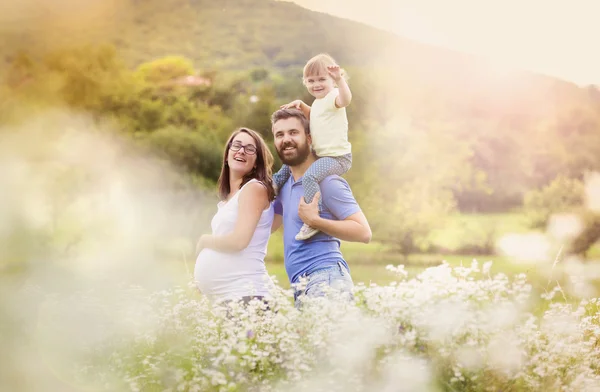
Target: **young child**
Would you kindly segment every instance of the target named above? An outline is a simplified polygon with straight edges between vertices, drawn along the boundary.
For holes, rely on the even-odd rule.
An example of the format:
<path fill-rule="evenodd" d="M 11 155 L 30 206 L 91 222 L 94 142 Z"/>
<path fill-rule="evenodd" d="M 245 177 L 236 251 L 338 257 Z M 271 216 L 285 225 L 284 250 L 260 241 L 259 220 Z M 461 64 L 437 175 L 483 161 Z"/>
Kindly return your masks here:
<path fill-rule="evenodd" d="M 306 203 L 310 203 L 315 195 L 319 190 L 319 182 L 333 174 L 342 175 L 350 169 L 352 161 L 351 145 L 348 141 L 348 124 L 345 107 L 351 103 L 352 95 L 345 78 L 345 72 L 339 66 L 332 57 L 326 54 L 319 54 L 308 61 L 303 70 L 303 83 L 315 99 L 311 107 L 299 99 L 280 107 L 285 108 L 299 108 L 309 120 L 312 139 L 312 147 L 318 158 L 309 168 L 303 176 L 304 199 Z M 284 165 L 272 178 L 277 192 L 290 177 L 290 168 Z M 317 229 L 304 224 L 296 236 L 296 240 L 305 240 L 319 233 Z M 322 209 L 321 200 L 319 200 L 319 209 Z"/>

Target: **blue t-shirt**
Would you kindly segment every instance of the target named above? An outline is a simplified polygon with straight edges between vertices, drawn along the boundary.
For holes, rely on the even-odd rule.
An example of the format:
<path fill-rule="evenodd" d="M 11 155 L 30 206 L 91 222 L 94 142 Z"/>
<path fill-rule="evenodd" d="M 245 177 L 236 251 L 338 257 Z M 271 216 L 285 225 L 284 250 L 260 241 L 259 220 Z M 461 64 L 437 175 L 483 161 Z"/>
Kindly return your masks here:
<path fill-rule="evenodd" d="M 296 283 L 302 274 L 309 274 L 319 269 L 335 266 L 339 262 L 349 268 L 340 250 L 340 240 L 327 234 L 320 232 L 307 240 L 299 241 L 294 238 L 304 223 L 298 216 L 298 207 L 304 192 L 301 178 L 296 182 L 291 175 L 281 189 L 278 196 L 274 203 L 275 213 L 283 216 L 284 234 L 284 260 L 286 271 L 291 283 Z M 360 211 L 360 207 L 356 201 L 348 184 L 343 178 L 336 175 L 332 175 L 325 178 L 320 184 L 322 203 L 321 217 L 333 220 L 343 220 L 355 213 Z"/>

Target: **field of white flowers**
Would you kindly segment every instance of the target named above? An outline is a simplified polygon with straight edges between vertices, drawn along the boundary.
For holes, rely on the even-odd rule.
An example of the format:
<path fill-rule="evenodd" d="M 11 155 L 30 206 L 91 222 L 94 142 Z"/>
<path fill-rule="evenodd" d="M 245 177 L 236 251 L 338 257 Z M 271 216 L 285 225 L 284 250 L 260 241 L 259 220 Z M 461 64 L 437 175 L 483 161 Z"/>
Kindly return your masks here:
<path fill-rule="evenodd" d="M 149 292 L 139 288 L 124 288 L 98 297 L 93 291 L 81 292 L 68 298 L 48 298 L 39 308 L 37 339 L 48 366 L 68 384 L 98 390 L 123 391 L 591 391 L 600 390 L 600 300 L 595 298 L 566 302 L 560 285 L 536 299 L 523 274 L 510 279 L 504 274 L 490 275 L 490 262 L 483 265 L 474 262 L 470 267 L 452 267 L 446 264 L 430 268 L 409 280 L 402 267 L 389 267 L 398 277 L 397 282 L 384 286 L 356 286 L 354 302 L 349 303 L 331 298 L 309 300 L 301 310 L 294 308 L 290 291 L 280 289 L 271 303 L 272 309 L 265 310 L 262 303 L 254 302 L 248 307 L 232 306 L 227 309 L 212 305 L 192 287 Z"/>

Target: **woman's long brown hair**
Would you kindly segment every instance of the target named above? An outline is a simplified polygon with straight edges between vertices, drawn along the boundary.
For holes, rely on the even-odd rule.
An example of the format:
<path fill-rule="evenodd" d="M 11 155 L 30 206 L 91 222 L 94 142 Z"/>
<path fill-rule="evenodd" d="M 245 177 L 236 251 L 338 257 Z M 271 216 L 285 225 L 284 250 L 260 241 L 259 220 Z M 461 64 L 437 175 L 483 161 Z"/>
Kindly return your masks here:
<path fill-rule="evenodd" d="M 238 134 L 243 132 L 249 135 L 253 138 L 257 148 L 256 157 L 255 168 L 243 177 L 240 188 L 252 179 L 256 179 L 260 181 L 266 186 L 268 194 L 268 200 L 272 201 L 275 196 L 272 180 L 272 168 L 274 163 L 274 159 L 263 138 L 256 132 L 247 128 L 240 128 L 232 133 L 225 147 L 223 158 L 223 163 L 221 173 L 218 180 L 218 192 L 221 200 L 226 200 L 231 191 L 230 186 L 230 174 L 227 162 L 228 155 L 232 141 Z"/>

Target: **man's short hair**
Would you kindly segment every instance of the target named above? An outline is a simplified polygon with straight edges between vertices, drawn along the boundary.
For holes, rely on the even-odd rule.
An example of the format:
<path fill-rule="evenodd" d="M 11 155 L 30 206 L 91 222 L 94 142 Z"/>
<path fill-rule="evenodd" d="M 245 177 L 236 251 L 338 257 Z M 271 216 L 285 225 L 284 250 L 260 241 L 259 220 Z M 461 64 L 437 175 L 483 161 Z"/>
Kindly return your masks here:
<path fill-rule="evenodd" d="M 297 109 L 293 108 L 287 109 L 280 109 L 276 111 L 272 114 L 271 122 L 273 126 L 277 121 L 286 119 L 291 118 L 297 118 L 301 123 L 305 131 L 305 134 L 308 135 L 310 134 L 310 129 L 309 120 L 304 116 L 303 112 Z"/>

